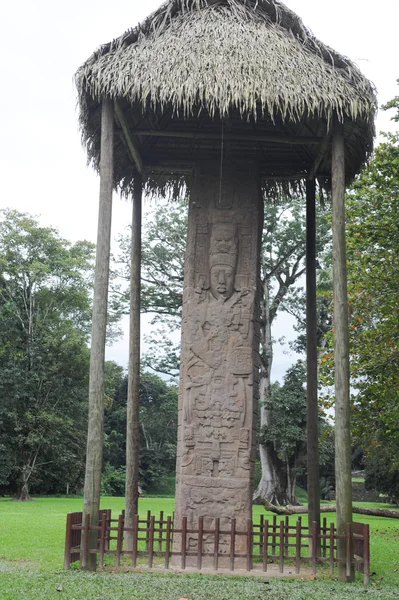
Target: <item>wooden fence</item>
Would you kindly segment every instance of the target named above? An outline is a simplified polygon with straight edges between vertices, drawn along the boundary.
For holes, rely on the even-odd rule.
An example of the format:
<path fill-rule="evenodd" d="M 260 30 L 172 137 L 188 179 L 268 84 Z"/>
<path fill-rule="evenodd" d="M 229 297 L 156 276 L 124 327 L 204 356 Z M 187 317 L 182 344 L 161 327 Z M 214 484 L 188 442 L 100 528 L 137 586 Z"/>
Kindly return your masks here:
<path fill-rule="evenodd" d="M 100 510 L 98 526 L 91 526 L 89 515 L 82 526 L 82 513 L 71 513 L 67 514 L 65 554 L 64 566 L 67 570 L 73 561 L 80 560 L 83 554 L 94 553 L 99 555 L 99 566 L 103 568 L 106 556 L 112 556 L 117 567 L 121 566 L 122 556 L 134 567 L 144 563 L 150 568 L 157 567 L 169 568 L 174 556 L 174 565 L 183 570 L 190 566 L 200 570 L 207 566 L 215 570 L 222 568 L 232 571 L 243 568 L 247 571 L 256 570 L 266 572 L 271 563 L 277 564 L 280 572 L 284 573 L 286 566 L 299 574 L 302 565 L 306 564 L 314 575 L 323 563 L 328 565 L 331 575 L 340 560 L 336 555 L 336 541 L 345 538 L 347 546 L 346 568 L 349 574 L 352 566 L 363 575 L 365 584 L 370 582 L 369 526 L 361 523 L 348 524 L 345 536 L 339 536 L 333 523 L 327 525 L 327 518 L 323 519 L 321 527 L 314 523 L 310 529 L 303 525 L 300 516 L 294 525 L 290 525 L 288 517 L 278 523 L 275 515 L 270 522 L 261 516 L 260 523 L 256 524 L 249 520 L 245 529 L 238 530 L 235 518 L 228 529 L 220 528 L 220 519 L 215 519 L 212 528 L 204 528 L 204 518 L 199 519 L 198 527 L 192 529 L 188 527 L 187 518 L 183 517 L 181 528 L 175 528 L 171 515 L 165 518 L 163 512 L 156 518 L 149 510 L 145 519 L 136 516 L 132 528 L 124 527 L 124 512 L 116 519 L 112 518 L 111 510 Z M 98 543 L 96 549 L 88 549 L 88 532 L 98 530 Z M 124 546 L 126 532 L 131 532 L 133 541 L 132 550 L 127 550 Z M 194 536 L 196 541 L 195 551 L 188 549 L 188 536 Z M 173 547 L 173 536 L 178 540 L 179 550 Z M 354 550 L 354 556 L 350 559 L 351 546 Z M 223 538 L 223 550 L 220 544 Z M 242 551 L 237 551 L 238 545 Z"/>

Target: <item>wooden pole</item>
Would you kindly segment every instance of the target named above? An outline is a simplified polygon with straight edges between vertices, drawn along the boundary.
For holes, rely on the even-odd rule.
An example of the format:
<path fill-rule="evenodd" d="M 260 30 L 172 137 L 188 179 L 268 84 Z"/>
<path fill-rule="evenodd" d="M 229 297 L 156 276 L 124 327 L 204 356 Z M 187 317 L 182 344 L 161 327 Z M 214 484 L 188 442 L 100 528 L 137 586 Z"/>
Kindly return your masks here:
<path fill-rule="evenodd" d="M 306 325 L 307 347 L 307 440 L 308 500 L 309 522 L 320 524 L 320 496 L 319 473 L 318 390 L 317 357 L 317 318 L 316 295 L 316 196 L 315 179 L 306 182 Z"/>
<path fill-rule="evenodd" d="M 348 310 L 347 285 L 345 225 L 345 146 L 343 125 L 335 119 L 333 128 L 332 153 L 332 221 L 333 243 L 333 271 L 335 374 L 335 462 L 336 484 L 337 528 L 338 535 L 345 536 L 346 526 L 352 523 L 351 445 L 350 426 L 350 403 L 349 358 Z M 347 577 L 345 562 L 339 562 L 339 581 L 352 581 L 354 577 L 353 568 L 351 575 Z M 346 545 L 344 540 L 337 540 L 337 556 L 342 559 L 346 559 Z"/>
<path fill-rule="evenodd" d="M 101 135 L 100 190 L 98 226 L 93 306 L 89 389 L 89 405 L 88 428 L 83 516 L 90 515 L 90 521 L 93 526 L 97 526 L 100 501 L 101 479 L 103 447 L 104 401 L 104 372 L 109 274 L 110 248 L 112 209 L 113 175 L 114 162 L 113 157 L 114 117 L 112 100 L 104 99 L 102 105 Z M 96 570 L 96 554 L 89 554 L 87 558 L 83 555 L 83 568 L 90 570 Z M 94 549 L 97 545 L 97 530 L 89 533 L 88 547 Z"/>
<path fill-rule="evenodd" d="M 132 232 L 130 278 L 130 332 L 128 386 L 127 413 L 126 469 L 125 516 L 125 526 L 132 529 L 134 516 L 138 513 L 139 456 L 139 405 L 140 383 L 140 298 L 141 276 L 141 237 L 142 215 L 142 176 L 138 173 L 135 178 L 133 197 Z M 127 548 L 131 549 L 132 537 L 129 532 L 126 537 Z"/>

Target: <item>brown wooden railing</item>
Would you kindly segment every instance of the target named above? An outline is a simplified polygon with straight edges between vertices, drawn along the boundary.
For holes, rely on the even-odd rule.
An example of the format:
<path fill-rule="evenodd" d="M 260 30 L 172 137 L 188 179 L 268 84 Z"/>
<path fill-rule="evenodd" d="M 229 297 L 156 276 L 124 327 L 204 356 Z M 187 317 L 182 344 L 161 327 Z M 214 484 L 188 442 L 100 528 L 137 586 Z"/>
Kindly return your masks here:
<path fill-rule="evenodd" d="M 100 510 L 98 526 L 92 526 L 88 515 L 82 525 L 82 513 L 71 513 L 67 514 L 65 556 L 64 566 L 67 570 L 72 563 L 81 559 L 83 554 L 92 553 L 98 554 L 100 567 L 104 566 L 106 556 L 112 556 L 117 567 L 121 566 L 122 557 L 130 558 L 129 563 L 135 568 L 144 558 L 148 568 L 161 567 L 169 569 L 173 556 L 175 566 L 184 570 L 189 566 L 200 570 L 204 568 L 252 571 L 256 570 L 266 572 L 271 563 L 277 564 L 281 573 L 288 567 L 298 574 L 305 563 L 314 575 L 323 563 L 327 564 L 332 576 L 336 565 L 343 559 L 336 559 L 336 539 L 345 539 L 349 550 L 353 544 L 354 556 L 351 562 L 349 552 L 346 567 L 349 573 L 352 566 L 363 575 L 365 583 L 369 583 L 370 566 L 369 537 L 369 526 L 361 523 L 348 524 L 345 536 L 338 536 L 335 526 L 324 518 L 321 527 L 314 522 L 310 529 L 302 524 L 302 519 L 298 518 L 294 525 L 290 525 L 288 517 L 278 523 L 276 516 L 270 521 L 261 516 L 260 523 L 253 523 L 250 519 L 242 530 L 237 528 L 236 520 L 232 519 L 229 527 L 224 529 L 220 527 L 220 519 L 215 519 L 211 528 L 205 528 L 204 519 L 200 517 L 197 528 L 189 528 L 185 516 L 180 528 L 175 527 L 171 516 L 165 517 L 163 512 L 157 517 L 148 511 L 146 519 L 135 516 L 132 529 L 124 526 L 124 512 L 116 519 L 112 518 L 111 510 Z M 88 549 L 88 531 L 98 530 L 98 543 L 95 549 Z M 126 549 L 125 539 L 127 531 L 132 533 L 132 549 Z M 195 536 L 196 547 L 193 551 L 188 546 L 188 536 Z"/>

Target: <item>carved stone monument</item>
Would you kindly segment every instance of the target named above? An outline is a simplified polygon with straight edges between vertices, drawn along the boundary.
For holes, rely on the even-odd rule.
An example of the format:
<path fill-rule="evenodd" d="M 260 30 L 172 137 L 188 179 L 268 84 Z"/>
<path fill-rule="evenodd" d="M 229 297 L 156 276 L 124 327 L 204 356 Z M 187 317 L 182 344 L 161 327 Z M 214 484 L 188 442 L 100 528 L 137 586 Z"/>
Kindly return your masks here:
<path fill-rule="evenodd" d="M 236 518 L 237 529 L 244 529 L 252 514 L 252 484 L 255 449 L 255 434 L 258 400 L 258 359 L 259 337 L 258 293 L 259 261 L 263 215 L 258 174 L 255 165 L 239 162 L 224 167 L 222 179 L 214 165 L 203 163 L 197 167 L 191 192 L 183 304 L 182 341 L 175 522 L 178 527 L 183 516 L 188 517 L 188 529 L 197 527 L 199 517 L 204 517 L 204 529 L 213 528 L 214 520 L 219 517 L 221 530 L 230 528 L 232 518 Z M 188 537 L 187 551 L 195 551 L 197 547 L 196 535 Z M 204 535 L 204 550 L 213 548 L 213 536 Z M 237 552 L 246 539 L 237 536 Z M 223 536 L 220 537 L 220 552 L 223 552 Z M 175 550 L 181 541 L 175 537 Z"/>

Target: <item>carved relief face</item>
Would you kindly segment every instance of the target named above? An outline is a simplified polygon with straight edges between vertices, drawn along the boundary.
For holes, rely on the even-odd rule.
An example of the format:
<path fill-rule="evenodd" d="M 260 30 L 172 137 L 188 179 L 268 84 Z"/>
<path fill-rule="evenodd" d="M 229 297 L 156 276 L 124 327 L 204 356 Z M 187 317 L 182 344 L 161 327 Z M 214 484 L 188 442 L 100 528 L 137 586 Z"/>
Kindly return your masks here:
<path fill-rule="evenodd" d="M 226 299 L 230 298 L 234 290 L 234 277 L 235 275 L 233 267 L 226 265 L 215 265 L 211 267 L 210 278 L 210 285 L 212 293 L 216 299 L 222 298 Z"/>

